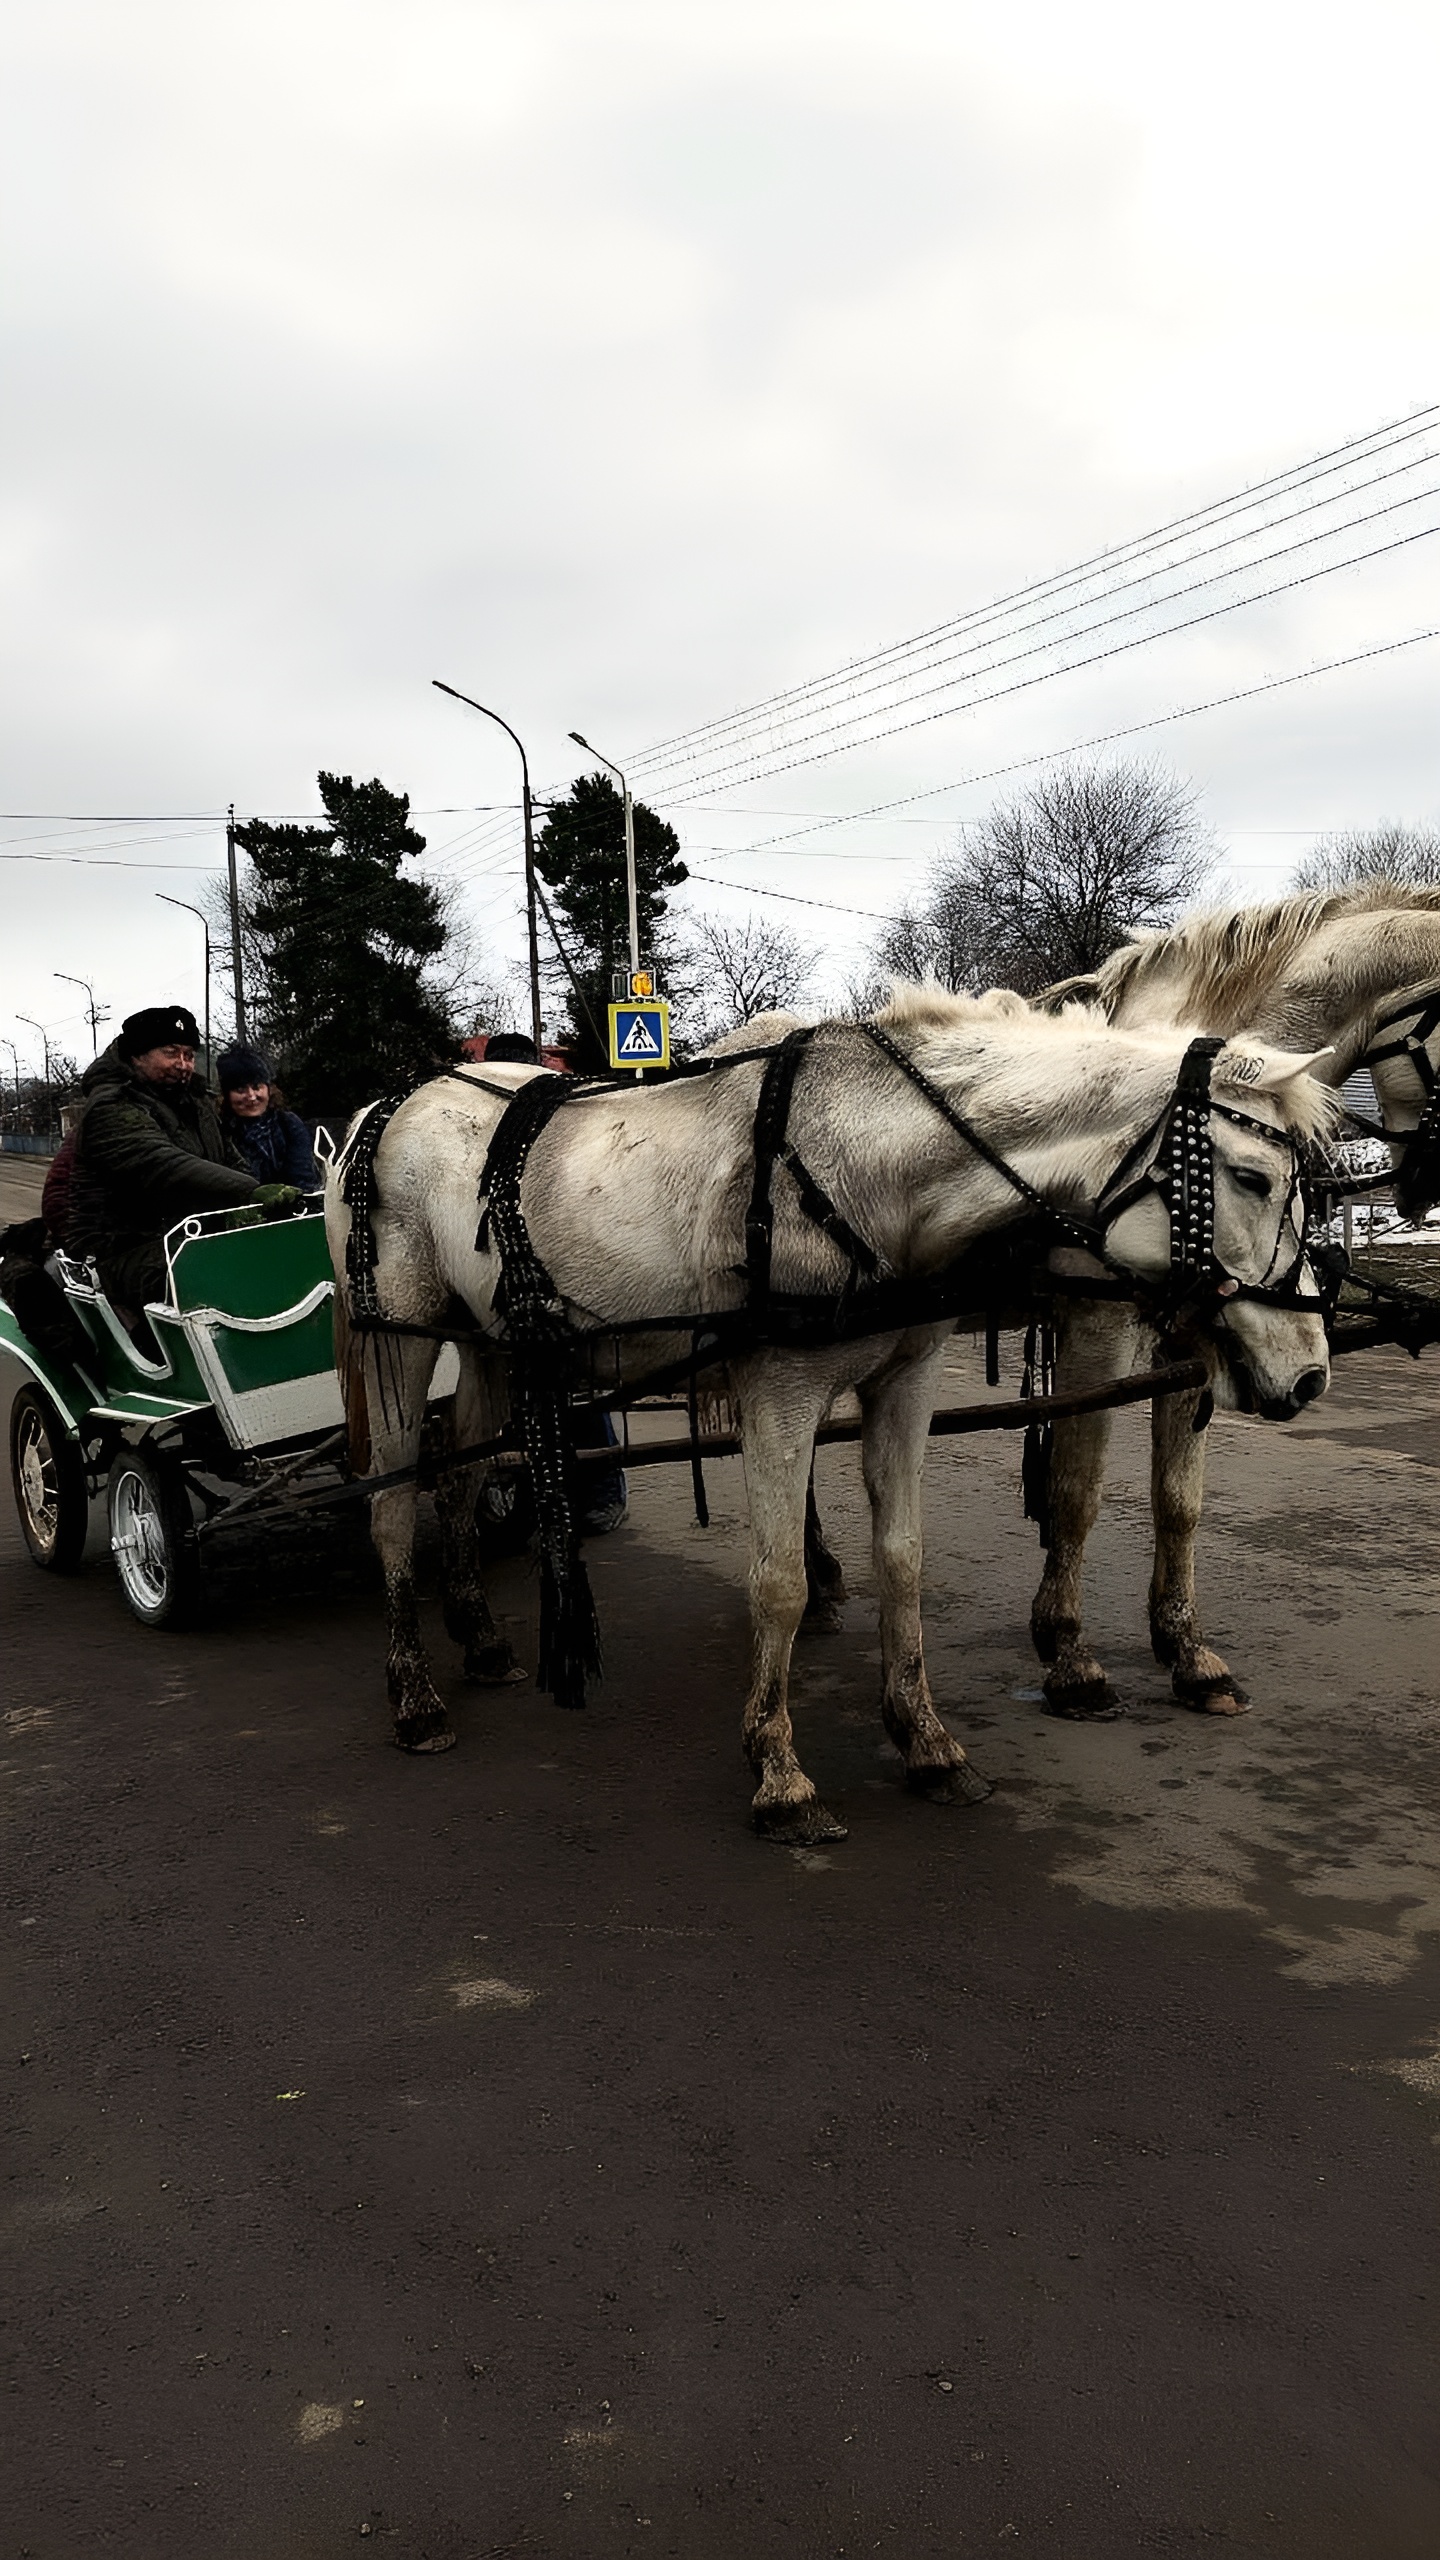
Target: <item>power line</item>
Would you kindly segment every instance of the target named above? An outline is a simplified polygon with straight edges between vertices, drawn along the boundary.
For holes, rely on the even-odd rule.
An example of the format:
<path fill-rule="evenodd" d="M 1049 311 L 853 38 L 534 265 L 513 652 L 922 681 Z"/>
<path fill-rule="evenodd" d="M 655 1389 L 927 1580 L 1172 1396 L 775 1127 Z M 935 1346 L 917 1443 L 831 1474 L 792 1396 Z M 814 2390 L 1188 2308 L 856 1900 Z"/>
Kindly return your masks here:
<path fill-rule="evenodd" d="M 865 714 L 790 743 L 809 751 L 783 754 L 779 760 L 703 777 L 704 785 L 767 778 L 819 762 L 855 746 L 871 746 L 909 730 L 991 702 L 1119 655 L 1299 588 L 1440 533 L 1439 522 L 1363 552 L 1323 564 L 1309 572 L 1238 597 L 1232 597 L 1202 613 L 1187 616 L 1076 659 L 1071 658 L 1007 685 L 970 693 L 962 698 L 867 731 L 863 738 L 850 735 L 861 719 L 883 717 L 883 710 Z M 1141 606 L 1104 616 L 1069 636 L 1083 642 L 1151 608 Z M 981 682 L 988 676 L 1042 652 L 1028 648 L 998 662 L 966 681 Z M 1172 605 L 1217 583 L 1214 576 L 1191 583 L 1158 601 Z M 1312 536 L 1282 547 L 1253 565 L 1260 567 L 1284 560 L 1309 546 Z M 695 794 L 683 788 L 663 794 L 669 806 L 684 805 Z M 927 701 L 932 693 L 953 691 L 953 683 L 923 690 L 911 698 L 916 702 Z M 1353 522 L 1358 525 L 1393 511 L 1389 505 Z M 1429 490 L 1423 496 L 1440 494 Z M 899 702 L 888 708 L 901 709 Z"/>
<path fill-rule="evenodd" d="M 959 633 L 1012 614 L 1017 607 L 1111 573 L 1164 543 L 1273 503 L 1278 496 L 1363 464 L 1431 432 L 1426 422 L 1440 417 L 1440 403 L 1426 407 L 1325 452 L 1238 493 L 1171 520 L 1150 532 L 1108 549 L 1071 568 L 1028 583 L 1004 597 L 935 626 L 917 636 L 852 661 L 832 672 L 632 754 L 630 762 L 635 770 L 673 763 L 687 751 L 704 752 L 699 743 L 752 723 L 781 719 L 794 705 L 840 686 L 852 691 L 859 676 L 936 646 Z"/>
<path fill-rule="evenodd" d="M 896 722 L 873 732 L 862 741 L 842 742 L 842 746 L 817 746 L 809 753 L 788 758 L 767 768 L 763 779 L 824 760 L 841 751 L 845 742 L 870 746 L 949 716 L 957 708 L 974 709 L 1080 671 L 1348 569 L 1411 546 L 1440 532 L 1439 523 L 1167 625 L 1161 633 L 1140 633 L 1057 668 L 1046 669 L 970 698 L 963 705 L 949 705 Z M 669 794 L 669 806 L 684 805 L 688 795 L 683 792 Z"/>
<path fill-rule="evenodd" d="M 799 894 L 758 887 L 752 884 L 718 880 L 709 875 L 691 871 L 689 878 L 741 892 L 748 896 L 761 895 L 811 907 L 823 908 L 831 912 L 861 916 L 872 920 L 890 922 L 890 917 L 881 911 L 864 910 L 838 904 L 834 901 L 809 898 Z"/>
<path fill-rule="evenodd" d="M 733 849 L 736 858 L 788 849 L 796 837 L 861 822 L 883 819 L 918 802 L 1078 754 L 1087 753 L 1177 722 L 1307 682 L 1314 678 L 1386 657 L 1440 637 L 1439 625 L 1313 666 L 1169 711 L 1064 747 L 1045 751 L 913 792 L 858 812 L 830 816 L 749 846 Z"/>
<path fill-rule="evenodd" d="M 845 710 L 843 718 L 787 742 L 792 745 L 810 743 L 813 738 L 835 735 L 899 706 L 902 700 L 924 700 L 995 672 L 997 667 L 1013 664 L 1051 649 L 1060 649 L 1094 631 L 1148 613 L 1226 579 L 1246 576 L 1298 551 L 1335 538 L 1401 508 L 1417 505 L 1440 495 L 1440 487 L 1434 486 L 1406 494 L 1386 505 L 1320 528 L 1291 542 L 1161 594 L 1151 594 L 1136 603 L 1117 611 L 1111 609 L 1119 598 L 1137 586 L 1153 588 L 1163 570 L 1147 569 L 1140 578 L 1115 582 L 1103 600 L 1106 610 L 1095 620 L 1013 651 L 1009 657 L 993 658 L 994 651 L 1008 640 L 1017 639 L 1076 613 L 1073 601 L 1026 621 L 1014 622 L 1004 633 L 969 645 L 946 658 L 934 658 L 908 680 L 912 688 L 918 674 L 934 676 L 943 668 L 957 668 L 965 661 L 990 652 L 993 664 L 975 669 L 973 676 L 953 672 L 942 681 L 889 703 L 877 702 L 870 711 L 857 707 Z M 1229 538 L 1172 566 L 1189 568 L 1233 546 L 1236 539 L 1253 540 L 1252 534 Z M 898 679 L 887 675 L 875 684 L 861 687 L 849 699 L 858 706 L 867 696 L 892 691 Z M 1318 511 L 1314 501 L 1278 520 L 1277 529 Z M 1437 457 L 1428 453 L 1399 467 L 1405 472 Z M 1386 472 L 1366 486 L 1375 487 L 1398 474 Z M 716 776 L 711 773 L 702 778 L 712 783 Z"/>

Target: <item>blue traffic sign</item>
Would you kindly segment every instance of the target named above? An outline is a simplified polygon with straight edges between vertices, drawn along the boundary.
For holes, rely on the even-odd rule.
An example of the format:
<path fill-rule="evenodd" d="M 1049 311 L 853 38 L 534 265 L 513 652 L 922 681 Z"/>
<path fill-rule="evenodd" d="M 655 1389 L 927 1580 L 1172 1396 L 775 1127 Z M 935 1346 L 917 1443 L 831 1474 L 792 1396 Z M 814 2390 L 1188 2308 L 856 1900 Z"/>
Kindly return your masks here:
<path fill-rule="evenodd" d="M 610 1064 L 613 1069 L 667 1068 L 670 1061 L 668 1004 L 660 998 L 644 1003 L 612 1003 L 609 1008 Z"/>

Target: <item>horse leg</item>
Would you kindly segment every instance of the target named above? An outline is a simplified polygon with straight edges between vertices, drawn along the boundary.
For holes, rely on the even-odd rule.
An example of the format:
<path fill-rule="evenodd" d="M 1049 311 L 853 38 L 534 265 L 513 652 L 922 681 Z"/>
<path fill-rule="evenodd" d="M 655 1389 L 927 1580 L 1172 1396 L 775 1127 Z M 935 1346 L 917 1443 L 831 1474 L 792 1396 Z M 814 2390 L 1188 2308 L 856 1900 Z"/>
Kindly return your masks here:
<path fill-rule="evenodd" d="M 1118 1698 L 1082 1627 L 1082 1588 L 1085 1548 L 1099 1511 L 1113 1417 L 1109 1411 L 1057 1420 L 1053 1432 L 1049 1494 L 1050 1530 L 1045 1570 L 1031 1613 L 1032 1640 L 1047 1670 L 1043 1685 L 1047 1711 L 1069 1720 L 1108 1720 L 1120 1713 Z M 1136 1325 L 1128 1310 L 1103 1304 L 1069 1309 L 1061 1324 L 1056 1366 L 1057 1390 L 1071 1392 L 1124 1377 L 1131 1364 L 1136 1342 Z"/>
<path fill-rule="evenodd" d="M 755 1384 L 747 1377 L 740 1393 L 743 1454 L 751 1523 L 752 1677 L 742 1721 L 743 1748 L 758 1781 L 751 1812 L 758 1832 L 787 1846 L 809 1846 L 845 1838 L 847 1828 L 826 1810 L 796 1758 L 787 1700 L 790 1657 L 806 1601 L 804 1538 L 805 1490 L 826 1390 L 807 1392 L 808 1381 L 789 1394 L 762 1374 Z"/>
<path fill-rule="evenodd" d="M 447 1634 L 463 1648 L 463 1677 L 479 1685 L 510 1685 L 525 1681 L 527 1674 L 495 1624 L 482 1581 L 476 1510 L 483 1461 L 447 1470 L 437 1480 L 435 1498 L 443 1545 L 443 1607 Z M 460 1371 L 454 1406 L 454 1444 L 462 1449 L 494 1436 L 500 1427 L 496 1412 L 505 1400 L 493 1394 L 491 1374 L 472 1344 L 458 1345 Z"/>
<path fill-rule="evenodd" d="M 387 1684 L 398 1746 L 410 1752 L 440 1752 L 453 1746 L 455 1737 L 430 1675 L 420 1631 L 413 1558 L 417 1487 L 413 1478 L 371 1498 L 371 1536 L 384 1571 L 388 1619 Z M 360 1338 L 373 1470 L 378 1476 L 417 1464 L 428 1388 L 438 1352 L 434 1341 L 372 1335 Z"/>
<path fill-rule="evenodd" d="M 804 1532 L 804 1553 L 807 1593 L 803 1625 L 810 1632 L 834 1632 L 842 1625 L 841 1610 L 848 1596 L 841 1564 L 828 1545 L 818 1511 L 814 1486 L 813 1457 L 806 1492 Z"/>
<path fill-rule="evenodd" d="M 1222 1716 L 1244 1713 L 1250 1703 L 1221 1656 L 1205 1643 L 1196 1615 L 1194 1577 L 1195 1536 L 1202 1509 L 1208 1431 L 1194 1429 L 1198 1399 L 1192 1395 L 1156 1399 L 1152 1409 L 1152 1498 L 1156 1544 L 1149 1603 L 1152 1644 L 1157 1660 L 1171 1669 L 1174 1694 L 1182 1706 Z"/>
<path fill-rule="evenodd" d="M 944 1336 L 932 1353 L 911 1359 L 861 1388 L 863 1473 L 872 1511 L 874 1565 L 879 1594 L 882 1655 L 882 1717 L 891 1739 L 905 1756 L 907 1786 L 936 1803 L 978 1802 L 992 1791 L 970 1766 L 964 1749 L 945 1727 L 935 1709 L 924 1666 L 920 1602 L 923 1543 L 921 1493 L 928 1434 L 946 1342 Z"/>

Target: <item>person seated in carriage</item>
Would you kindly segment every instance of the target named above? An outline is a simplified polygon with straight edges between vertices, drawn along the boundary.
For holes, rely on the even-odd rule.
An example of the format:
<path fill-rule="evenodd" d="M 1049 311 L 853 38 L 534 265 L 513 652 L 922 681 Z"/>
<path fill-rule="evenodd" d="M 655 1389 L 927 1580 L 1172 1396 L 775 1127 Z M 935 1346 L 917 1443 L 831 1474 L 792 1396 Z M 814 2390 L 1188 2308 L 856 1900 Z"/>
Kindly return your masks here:
<path fill-rule="evenodd" d="M 289 1183 L 303 1190 L 319 1190 L 321 1182 L 309 1133 L 297 1114 L 286 1107 L 267 1060 L 253 1047 L 238 1045 L 221 1055 L 215 1069 L 221 1096 L 221 1129 L 233 1152 L 260 1183 Z"/>
<path fill-rule="evenodd" d="M 107 1297 L 134 1322 L 147 1301 L 163 1297 L 167 1278 L 162 1237 L 187 1215 L 247 1204 L 280 1207 L 300 1197 L 294 1185 L 259 1182 L 230 1144 L 202 1080 L 194 1073 L 200 1033 L 188 1009 L 169 1005 L 144 1008 L 126 1018 L 116 1039 L 84 1073 L 65 1241 L 70 1253 L 95 1260 Z"/>

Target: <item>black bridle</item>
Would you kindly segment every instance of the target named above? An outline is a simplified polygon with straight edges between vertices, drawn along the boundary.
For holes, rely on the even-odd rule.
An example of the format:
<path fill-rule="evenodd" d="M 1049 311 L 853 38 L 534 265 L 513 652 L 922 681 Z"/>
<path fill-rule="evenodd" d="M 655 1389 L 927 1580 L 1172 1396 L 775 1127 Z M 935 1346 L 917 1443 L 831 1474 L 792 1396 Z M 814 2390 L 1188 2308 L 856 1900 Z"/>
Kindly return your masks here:
<path fill-rule="evenodd" d="M 954 1130 L 1044 1218 L 1054 1243 L 1079 1246 L 1125 1286 L 1167 1332 L 1183 1317 L 1191 1328 L 1240 1298 L 1290 1308 L 1311 1304 L 1301 1287 L 1307 1268 L 1304 1233 L 1305 1178 L 1301 1149 L 1288 1133 L 1214 1099 L 1210 1088 L 1214 1061 L 1226 1040 L 1208 1035 L 1192 1040 L 1182 1058 L 1173 1092 L 1161 1112 L 1132 1145 L 1103 1187 L 1090 1216 L 1062 1211 L 1012 1166 L 877 1025 L 858 1026 L 895 1063 Z M 1244 1282 L 1225 1268 L 1216 1255 L 1213 1121 L 1217 1116 L 1284 1151 L 1291 1173 L 1269 1263 L 1259 1282 Z M 1121 1216 L 1151 1193 L 1167 1206 L 1170 1235 L 1170 1279 L 1158 1288 L 1147 1284 L 1112 1255 L 1107 1237 Z M 1277 1280 L 1287 1227 L 1294 1236 L 1294 1252 Z M 1297 1201 L 1303 1208 L 1299 1225 L 1291 1224 Z M 1323 1303 L 1317 1287 L 1315 1312 Z"/>
<path fill-rule="evenodd" d="M 1415 1129 L 1396 1133 L 1359 1112 L 1349 1111 L 1349 1119 L 1364 1133 L 1400 1151 L 1394 1173 L 1398 1201 L 1407 1218 L 1417 1219 L 1440 1200 L 1440 1084 L 1428 1045 L 1440 1028 L 1440 985 L 1420 989 L 1381 1017 L 1355 1064 L 1356 1071 L 1399 1058 L 1407 1062 L 1417 1077 L 1425 1100 Z M 1388 1041 L 1383 1035 L 1396 1032 L 1399 1025 L 1409 1025 Z"/>

